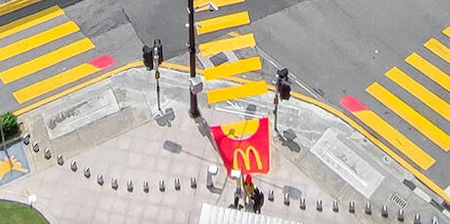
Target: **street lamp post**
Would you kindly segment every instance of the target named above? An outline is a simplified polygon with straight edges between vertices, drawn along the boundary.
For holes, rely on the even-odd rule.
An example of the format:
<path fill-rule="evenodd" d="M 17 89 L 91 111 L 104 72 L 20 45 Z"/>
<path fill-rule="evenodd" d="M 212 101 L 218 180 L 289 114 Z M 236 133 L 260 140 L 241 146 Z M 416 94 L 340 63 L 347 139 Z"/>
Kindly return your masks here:
<path fill-rule="evenodd" d="M 193 0 L 188 0 L 189 28 L 189 42 L 190 64 L 190 78 L 192 79 L 196 77 L 196 63 L 195 56 L 196 58 L 195 37 L 195 32 L 194 27 L 195 29 L 194 20 L 194 5 Z M 198 106 L 198 102 L 196 93 L 194 93 L 191 89 L 190 94 L 190 106 L 189 113 L 192 118 L 196 118 L 200 116 L 201 115 Z"/>

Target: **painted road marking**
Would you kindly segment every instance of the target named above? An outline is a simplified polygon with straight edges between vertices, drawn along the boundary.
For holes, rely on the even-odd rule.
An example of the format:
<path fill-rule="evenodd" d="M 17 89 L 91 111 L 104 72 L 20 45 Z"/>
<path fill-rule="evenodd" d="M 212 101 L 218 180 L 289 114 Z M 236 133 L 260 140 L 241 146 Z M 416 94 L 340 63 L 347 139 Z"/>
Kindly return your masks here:
<path fill-rule="evenodd" d="M 447 62 L 450 63 L 450 49 L 436 39 L 434 38 L 432 38 L 425 43 L 424 42 L 424 46 L 432 52 Z"/>
<path fill-rule="evenodd" d="M 259 57 L 251 57 L 253 58 L 244 59 L 233 62 L 227 63 L 222 64 L 218 66 L 205 69 L 204 68 L 204 72 L 205 80 L 209 80 L 227 77 L 248 72 L 260 70 L 262 67 L 261 62 Z"/>
<path fill-rule="evenodd" d="M 441 148 L 446 152 L 450 150 L 450 137 L 443 131 L 436 126 L 431 122 L 421 115 L 408 105 L 394 95 L 377 82 L 373 83 L 373 84 L 366 88 L 366 91 L 375 98 L 402 118 Z"/>
<path fill-rule="evenodd" d="M 33 99 L 63 86 L 88 76 L 109 66 L 114 63 L 114 59 L 110 55 L 105 55 L 90 61 L 87 63 L 81 64 L 71 69 L 39 82 L 33 84 L 17 91 L 13 92 L 13 95 L 20 104 Z"/>
<path fill-rule="evenodd" d="M 228 135 L 228 134 L 232 135 L 228 137 L 236 137 L 238 138 L 250 135 L 252 135 L 256 132 L 259 127 L 259 120 L 257 119 L 254 119 L 250 120 L 245 120 L 234 123 L 232 123 L 224 124 L 220 126 L 223 132 L 224 133 Z"/>
<path fill-rule="evenodd" d="M 235 4 L 244 2 L 244 0 L 195 0 L 194 3 L 194 8 L 196 8 L 200 6 L 208 3 L 211 2 L 215 5 L 220 8 L 221 7 L 227 6 Z M 197 12 L 203 11 L 209 9 L 209 6 L 207 5 L 194 10 Z"/>
<path fill-rule="evenodd" d="M 231 38 L 223 39 L 209 42 L 205 43 L 199 45 L 200 52 L 202 56 L 207 56 L 214 55 L 221 52 L 226 51 L 231 51 L 245 48 L 250 47 L 254 47 L 256 44 L 254 36 L 252 33 L 251 33 Z"/>
<path fill-rule="evenodd" d="M 47 54 L 43 55 L 19 65 L 6 70 L 0 73 L 0 78 L 3 82 L 5 84 L 9 83 L 22 78 L 36 72 L 56 64 L 60 62 L 82 53 L 94 48 L 94 44 L 87 38 L 85 38 L 60 48 Z"/>
<path fill-rule="evenodd" d="M 432 80 L 445 89 L 450 92 L 450 76 L 449 76 L 445 73 L 422 57 L 416 53 L 413 53 L 405 59 L 405 61 L 415 68 L 420 71 Z"/>
<path fill-rule="evenodd" d="M 24 30 L 36 25 L 40 24 L 57 17 L 64 14 L 64 12 L 61 8 L 57 6 L 54 6 L 47 9 L 43 10 L 39 12 L 15 21 L 0 27 L 0 39 L 1 39 Z"/>
<path fill-rule="evenodd" d="M 385 121 L 375 113 L 367 108 L 367 107 L 354 97 L 347 96 L 342 98 L 340 102 L 345 108 L 366 125 L 377 133 L 406 156 L 410 159 L 421 168 L 424 170 L 426 170 L 432 166 L 436 161 L 429 155 L 407 138 L 401 133 Z"/>
<path fill-rule="evenodd" d="M 450 26 L 447 27 L 447 28 L 443 30 L 443 32 L 446 36 L 450 38 Z"/>
<path fill-rule="evenodd" d="M 251 23 L 250 22 L 250 20 L 249 15 L 247 11 L 242 11 L 244 12 L 240 12 L 223 16 L 213 18 L 205 20 L 199 21 L 195 24 L 198 24 L 197 29 L 197 34 L 199 35 L 225 29 L 243 25 Z"/>
<path fill-rule="evenodd" d="M 417 82 L 411 78 L 406 74 L 396 67 L 393 67 L 392 69 L 385 73 L 385 75 L 404 89 L 416 97 L 433 110 L 449 121 L 450 121 L 450 105 L 433 93 Z"/>
<path fill-rule="evenodd" d="M 208 103 L 211 104 L 229 100 L 248 97 L 266 93 L 268 89 L 267 85 L 265 81 L 260 81 L 256 82 L 250 82 L 242 85 L 212 90 L 206 91 Z"/>
<path fill-rule="evenodd" d="M 63 24 L 40 33 L 13 43 L 2 48 L 0 48 L 0 61 L 2 61 L 17 55 L 33 49 L 50 42 L 76 32 L 79 31 L 79 28 L 74 22 L 70 21 Z"/>
<path fill-rule="evenodd" d="M 43 0 L 13 0 L 6 3 L 0 5 L 0 16 L 10 13 L 17 10 L 25 7 L 32 4 L 42 1 Z"/>

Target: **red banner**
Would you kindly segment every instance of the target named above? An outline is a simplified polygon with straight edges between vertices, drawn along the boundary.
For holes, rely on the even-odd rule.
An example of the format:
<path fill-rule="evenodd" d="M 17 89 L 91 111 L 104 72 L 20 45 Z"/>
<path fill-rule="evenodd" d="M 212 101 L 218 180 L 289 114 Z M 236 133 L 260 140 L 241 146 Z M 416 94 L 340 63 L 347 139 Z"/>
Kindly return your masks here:
<path fill-rule="evenodd" d="M 246 120 L 231 124 L 227 124 L 219 126 L 211 127 L 211 131 L 217 144 L 221 156 L 228 173 L 233 169 L 241 170 L 243 174 L 260 173 L 268 173 L 270 168 L 269 164 L 270 160 L 268 118 L 263 118 L 258 120 Z"/>

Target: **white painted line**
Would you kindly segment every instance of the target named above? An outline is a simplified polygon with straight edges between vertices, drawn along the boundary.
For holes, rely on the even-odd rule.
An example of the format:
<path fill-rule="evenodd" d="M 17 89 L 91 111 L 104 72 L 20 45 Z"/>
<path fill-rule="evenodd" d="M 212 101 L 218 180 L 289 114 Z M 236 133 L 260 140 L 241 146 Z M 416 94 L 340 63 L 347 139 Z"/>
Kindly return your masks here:
<path fill-rule="evenodd" d="M 416 187 L 413 191 L 414 193 L 429 203 L 429 201 L 430 203 L 432 198 L 422 190 L 420 188 Z"/>
<path fill-rule="evenodd" d="M 443 212 L 443 214 L 447 216 L 449 219 L 450 217 L 450 212 L 444 209 Z"/>
<path fill-rule="evenodd" d="M 450 185 L 445 189 L 445 193 L 449 196 L 450 196 Z"/>

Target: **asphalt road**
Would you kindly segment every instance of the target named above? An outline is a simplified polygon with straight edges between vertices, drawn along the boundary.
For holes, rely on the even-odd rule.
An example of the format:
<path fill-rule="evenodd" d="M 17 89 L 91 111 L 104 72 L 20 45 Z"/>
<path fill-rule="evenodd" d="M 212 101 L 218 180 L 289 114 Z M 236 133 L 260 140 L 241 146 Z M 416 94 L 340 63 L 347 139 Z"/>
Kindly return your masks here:
<path fill-rule="evenodd" d="M 323 97 L 326 102 L 339 108 L 339 98 L 348 94 L 355 96 L 438 161 L 426 174 L 431 177 L 444 189 L 450 184 L 450 178 L 445 170 L 450 161 L 450 157 L 416 130 L 366 92 L 365 88 L 376 80 L 445 132 L 450 134 L 450 123 L 383 75 L 395 65 L 450 104 L 450 94 L 438 85 L 404 62 L 404 58 L 413 52 L 417 52 L 450 75 L 450 66 L 442 60 L 422 46 L 432 36 L 450 47 L 450 39 L 440 32 L 450 24 L 450 1 L 442 0 L 425 1 L 417 0 L 337 0 L 335 1 L 306 1 L 267 17 L 252 24 L 248 29 L 255 33 L 258 46 L 287 68 Z"/>

